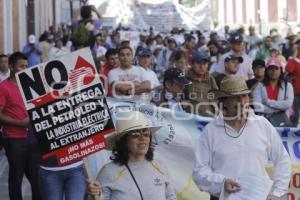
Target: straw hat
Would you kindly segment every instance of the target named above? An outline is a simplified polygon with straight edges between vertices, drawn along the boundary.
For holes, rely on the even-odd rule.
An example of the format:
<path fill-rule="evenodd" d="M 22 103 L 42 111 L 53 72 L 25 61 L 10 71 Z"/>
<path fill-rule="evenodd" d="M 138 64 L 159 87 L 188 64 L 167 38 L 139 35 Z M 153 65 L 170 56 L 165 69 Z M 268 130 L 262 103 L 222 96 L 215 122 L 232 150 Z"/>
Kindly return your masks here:
<path fill-rule="evenodd" d="M 214 94 L 216 99 L 217 98 L 227 97 L 241 95 L 252 93 L 251 92 L 248 88 L 246 82 L 244 78 L 238 75 L 226 75 L 223 79 L 220 84 L 220 89 L 218 90 L 211 90 L 210 93 Z"/>
<path fill-rule="evenodd" d="M 297 35 L 291 31 L 289 31 L 286 36 L 285 39 L 289 39 L 291 37 L 296 37 Z"/>
<path fill-rule="evenodd" d="M 142 129 L 147 128 L 149 128 L 152 134 L 154 133 L 162 127 L 160 126 L 153 126 L 146 118 L 143 113 L 142 113 L 138 111 L 126 111 L 128 112 L 123 112 L 117 113 L 116 130 L 116 132 L 107 136 L 106 139 L 106 148 L 107 150 L 111 150 L 114 148 L 115 144 L 122 136 L 126 135 L 129 131 Z"/>

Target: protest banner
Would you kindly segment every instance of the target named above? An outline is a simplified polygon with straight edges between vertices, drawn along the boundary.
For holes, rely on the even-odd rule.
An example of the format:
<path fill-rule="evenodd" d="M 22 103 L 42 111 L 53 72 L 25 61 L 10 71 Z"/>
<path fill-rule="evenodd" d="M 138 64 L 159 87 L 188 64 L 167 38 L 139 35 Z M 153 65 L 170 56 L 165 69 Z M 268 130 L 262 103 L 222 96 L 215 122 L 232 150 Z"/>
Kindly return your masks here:
<path fill-rule="evenodd" d="M 112 133 L 115 129 L 107 105 L 100 79 L 97 75 L 96 68 L 89 48 L 85 48 L 62 57 L 59 59 L 40 64 L 27 69 L 17 74 L 17 80 L 25 106 L 28 112 L 32 127 L 37 137 L 42 155 L 43 159 L 49 159 L 56 160 L 56 164 L 61 165 L 70 164 L 105 148 L 104 135 Z"/>
<path fill-rule="evenodd" d="M 171 0 L 167 1 L 161 1 L 156 3 L 149 1 L 142 0 L 136 3 L 133 8 L 134 20 L 133 24 L 137 27 L 142 28 L 146 28 L 153 27 L 155 31 L 163 32 L 167 32 L 171 30 L 175 26 L 182 28 L 191 30 L 193 29 L 210 30 L 212 20 L 209 11 L 211 2 L 206 0 L 202 0 L 197 6 L 190 8 L 184 6 L 175 1 Z"/>
<path fill-rule="evenodd" d="M 112 17 L 103 17 L 102 19 L 102 23 L 101 27 L 104 28 L 108 28 L 108 30 L 112 30 L 111 31 L 116 28 L 117 24 L 116 23 L 116 19 Z"/>
<path fill-rule="evenodd" d="M 130 46 L 134 51 L 137 48 L 140 41 L 139 37 L 140 33 L 136 31 L 120 31 L 120 40 L 123 41 L 130 41 Z"/>
<path fill-rule="evenodd" d="M 186 29 L 191 30 L 210 30 L 212 25 L 212 19 L 210 10 L 211 4 L 211 0 L 198 0 L 197 6 L 191 7 L 187 7 L 179 3 L 178 4 L 178 0 L 139 0 L 131 1 L 109 0 L 104 0 L 97 2 L 97 5 L 100 7 L 106 8 L 102 16 L 108 17 L 112 17 L 116 19 L 116 24 L 121 23 L 134 29 L 137 30 L 149 29 L 151 27 L 156 31 L 166 33 L 170 32 L 171 29 L 176 26 L 177 27 Z"/>
<path fill-rule="evenodd" d="M 155 159 L 167 166 L 168 168 L 172 184 L 176 191 L 178 200 L 209 200 L 209 194 L 199 190 L 192 179 L 192 172 L 195 162 L 194 151 L 195 153 L 196 143 L 199 139 L 204 128 L 212 119 L 182 112 L 175 112 L 165 108 L 160 108 L 150 105 L 142 105 L 126 102 L 122 102 L 109 97 L 108 102 L 113 118 L 116 111 L 124 109 L 134 109 L 142 112 L 155 124 L 160 124 L 164 126 L 154 135 L 153 141 L 155 145 L 155 151 L 154 155 Z M 278 132 L 282 139 L 283 143 L 291 157 L 293 173 L 290 184 L 289 193 L 289 200 L 298 200 L 300 196 L 300 129 L 282 128 L 277 128 Z M 104 164 L 110 162 L 109 156 L 111 155 L 111 151 L 102 151 L 89 157 L 89 161 L 92 170 L 95 177 Z M 266 166 L 268 172 L 272 173 L 272 164 Z"/>

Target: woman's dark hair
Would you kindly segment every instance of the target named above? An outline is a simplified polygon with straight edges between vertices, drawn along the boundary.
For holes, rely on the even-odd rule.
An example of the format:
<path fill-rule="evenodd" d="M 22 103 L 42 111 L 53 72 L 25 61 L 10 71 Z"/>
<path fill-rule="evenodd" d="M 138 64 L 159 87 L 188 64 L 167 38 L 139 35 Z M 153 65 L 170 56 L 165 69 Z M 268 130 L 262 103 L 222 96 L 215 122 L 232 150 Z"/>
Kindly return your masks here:
<path fill-rule="evenodd" d="M 113 48 L 109 48 L 105 54 L 105 58 L 108 60 L 110 56 L 114 55 L 118 55 L 119 52 L 118 49 Z"/>
<path fill-rule="evenodd" d="M 196 39 L 193 35 L 187 34 L 185 38 L 185 42 L 190 42 L 191 40 L 195 40 Z"/>
<path fill-rule="evenodd" d="M 174 58 L 173 56 L 174 60 L 174 61 L 178 61 L 183 58 L 186 59 L 187 59 L 187 56 L 185 52 L 181 50 L 176 51 L 174 54 Z"/>
<path fill-rule="evenodd" d="M 47 39 L 47 35 L 48 34 L 45 33 L 41 34 L 39 38 L 39 42 L 46 41 Z"/>
<path fill-rule="evenodd" d="M 129 157 L 129 150 L 127 145 L 129 136 L 129 134 L 126 134 L 120 138 L 121 139 L 117 141 L 115 146 L 113 150 L 112 149 L 112 154 L 113 154 L 110 158 L 113 162 L 120 165 L 124 165 L 128 163 Z M 152 145 L 152 138 L 150 135 L 150 139 L 149 148 L 145 156 L 145 157 L 147 161 L 151 161 L 153 160 L 154 152 L 154 148 Z"/>
<path fill-rule="evenodd" d="M 262 81 L 263 85 L 266 86 L 270 83 L 270 78 L 268 74 L 268 70 L 270 69 L 266 68 L 266 73 L 265 71 L 264 79 Z M 280 67 L 280 70 L 281 72 L 279 77 L 278 86 L 281 87 L 281 83 L 285 81 L 284 74 L 282 67 Z"/>
<path fill-rule="evenodd" d="M 87 19 L 91 17 L 91 12 L 92 14 L 91 7 L 92 6 L 86 5 L 84 6 L 82 6 L 80 10 L 80 12 L 82 19 Z"/>

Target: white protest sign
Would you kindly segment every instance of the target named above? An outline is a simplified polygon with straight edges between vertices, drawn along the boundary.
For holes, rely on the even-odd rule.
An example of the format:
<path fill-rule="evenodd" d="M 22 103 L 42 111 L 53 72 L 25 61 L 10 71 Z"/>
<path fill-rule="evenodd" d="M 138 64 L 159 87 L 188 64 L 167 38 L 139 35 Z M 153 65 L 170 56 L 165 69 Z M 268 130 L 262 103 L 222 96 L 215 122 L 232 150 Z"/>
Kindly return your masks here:
<path fill-rule="evenodd" d="M 89 48 L 85 48 L 57 59 L 31 67 L 22 71 L 17 74 L 17 80 L 22 96 L 23 100 L 31 121 L 32 126 L 36 134 L 42 154 L 43 159 L 53 158 L 56 159 L 58 165 L 63 165 L 74 162 L 105 148 L 104 135 L 113 132 L 114 128 L 104 95 L 101 82 L 97 74 L 95 65 Z"/>

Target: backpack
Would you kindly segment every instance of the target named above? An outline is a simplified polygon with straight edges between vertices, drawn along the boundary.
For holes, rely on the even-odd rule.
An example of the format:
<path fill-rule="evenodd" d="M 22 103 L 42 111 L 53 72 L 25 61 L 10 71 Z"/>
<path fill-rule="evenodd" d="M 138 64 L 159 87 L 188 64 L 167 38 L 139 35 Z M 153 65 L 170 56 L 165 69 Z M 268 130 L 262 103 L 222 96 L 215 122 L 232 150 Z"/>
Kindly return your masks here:
<path fill-rule="evenodd" d="M 92 33 L 89 31 L 88 31 L 83 22 L 80 22 L 78 26 L 76 27 L 71 36 L 71 39 L 74 47 L 77 49 L 88 46 L 90 46 L 90 44 Z"/>

